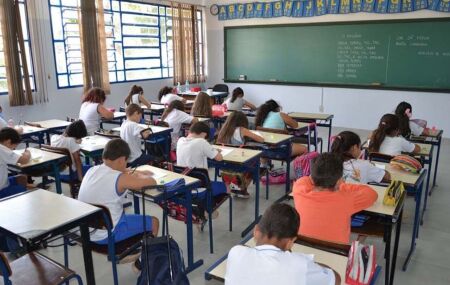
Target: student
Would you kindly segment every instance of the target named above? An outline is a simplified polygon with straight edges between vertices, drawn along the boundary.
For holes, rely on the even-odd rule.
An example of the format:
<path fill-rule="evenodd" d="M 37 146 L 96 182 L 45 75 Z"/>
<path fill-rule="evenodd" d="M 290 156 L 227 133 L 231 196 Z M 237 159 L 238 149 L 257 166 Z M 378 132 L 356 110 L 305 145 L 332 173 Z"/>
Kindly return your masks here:
<path fill-rule="evenodd" d="M 402 152 L 415 153 L 420 152 L 420 146 L 415 144 L 408 141 L 403 137 L 399 135 L 399 119 L 396 115 L 392 114 L 385 114 L 381 119 L 377 129 L 373 132 L 370 138 L 369 145 L 369 152 L 378 152 L 384 154 L 393 156 L 401 154 Z"/>
<path fill-rule="evenodd" d="M 326 241 L 348 244 L 350 241 L 350 228 L 352 215 L 365 209 L 372 205 L 377 199 L 377 194 L 373 189 L 366 185 L 360 184 L 347 184 L 342 180 L 343 172 L 343 166 L 342 161 L 336 154 L 330 153 L 322 153 L 312 161 L 311 170 L 311 177 L 305 176 L 297 180 L 293 187 L 293 194 L 295 207 L 302 219 L 299 230 L 299 234 Z"/>
<path fill-rule="evenodd" d="M 136 104 L 140 106 L 142 104 L 149 108 L 151 107 L 151 103 L 145 99 L 144 94 L 143 88 L 142 87 L 137 85 L 133 85 L 129 93 L 124 102 L 127 107 L 131 104 Z"/>
<path fill-rule="evenodd" d="M 183 98 L 177 95 L 172 93 L 172 91 L 173 89 L 167 86 L 164 87 L 159 90 L 158 100 L 159 100 L 161 104 L 168 105 L 174 101 L 176 100 L 181 101 L 184 103 L 187 101 Z"/>
<path fill-rule="evenodd" d="M 151 155 L 145 154 L 142 150 L 142 139 L 147 139 L 150 134 L 150 130 L 145 130 L 141 125 L 140 127 L 139 122 L 142 117 L 143 110 L 139 105 L 135 104 L 130 104 L 126 109 L 126 113 L 127 119 L 122 124 L 120 130 L 120 136 L 123 140 L 127 142 L 129 146 L 131 151 L 130 155 L 128 159 L 128 167 L 134 167 L 147 164 L 151 161 Z"/>
<path fill-rule="evenodd" d="M 100 130 L 100 121 L 102 117 L 106 119 L 110 120 L 114 118 L 114 113 L 105 108 L 103 105 L 106 99 L 106 95 L 104 91 L 100 88 L 94 87 L 87 91 L 87 92 L 84 96 L 80 110 L 79 115 L 79 119 L 83 120 L 86 126 L 89 135 L 94 135 L 95 131 Z"/>
<path fill-rule="evenodd" d="M 1 106 L 0 107 L 0 129 L 4 128 L 5 127 L 12 127 L 8 125 L 8 122 L 4 119 L 3 114 L 3 110 Z M 23 133 L 23 128 L 18 126 L 13 126 L 13 127 L 20 135 L 21 134 Z"/>
<path fill-rule="evenodd" d="M 259 222 L 255 227 L 253 231 L 254 238 L 256 242 L 256 247 L 251 247 L 240 245 L 234 246 L 230 251 L 228 255 L 225 278 L 225 285 L 255 285 L 266 284 L 289 285 L 301 284 L 308 285 L 329 285 L 340 284 L 340 279 L 339 275 L 329 268 L 325 268 L 315 263 L 312 256 L 303 253 L 291 252 L 291 250 L 297 237 L 297 233 L 300 223 L 300 218 L 297 212 L 289 205 L 281 203 L 277 203 L 272 205 L 267 209 Z"/>
<path fill-rule="evenodd" d="M 8 177 L 8 164 L 14 165 L 18 163 L 25 164 L 29 162 L 31 157 L 31 154 L 26 148 L 21 155 L 17 154 L 13 150 L 17 147 L 21 140 L 19 133 L 15 129 L 8 127 L 0 129 L 0 199 L 26 191 L 27 181 L 27 177 L 23 175 L 12 176 Z"/>
<path fill-rule="evenodd" d="M 286 129 L 286 125 L 292 128 L 298 128 L 298 123 L 294 119 L 290 117 L 285 113 L 281 112 L 281 106 L 274 100 L 269 100 L 259 107 L 256 115 L 255 124 L 258 128 L 258 126 L 265 128 L 278 129 Z M 299 143 L 292 143 L 292 155 L 297 156 L 301 155 L 307 152 L 307 147 Z"/>
<path fill-rule="evenodd" d="M 125 214 L 122 203 L 123 196 L 128 189 L 140 189 L 145 186 L 153 185 L 156 183 L 149 171 L 131 171 L 127 169 L 127 160 L 130 155 L 130 149 L 127 143 L 121 139 L 112 139 L 106 145 L 102 156 L 103 160 L 103 164 L 95 166 L 88 170 L 81 184 L 78 199 L 79 200 L 87 203 L 103 205 L 107 207 L 111 216 L 115 238 L 115 242 L 119 242 L 128 238 L 144 232 L 142 215 L 129 214 Z M 103 245 L 107 244 L 107 230 L 96 230 L 91 233 L 91 241 Z M 154 236 L 158 234 L 159 222 L 156 217 L 146 216 L 147 231 L 151 231 Z"/>
<path fill-rule="evenodd" d="M 195 118 L 185 113 L 185 107 L 183 101 L 176 100 L 171 102 L 162 115 L 161 120 L 167 123 L 173 130 L 171 134 L 172 138 L 172 149 L 176 149 L 176 145 L 179 137 L 182 124 L 192 124 L 198 122 L 197 118 Z"/>
<path fill-rule="evenodd" d="M 200 92 L 196 97 L 193 106 L 191 110 L 191 115 L 195 117 L 204 117 L 211 118 L 212 116 L 212 107 L 210 97 L 207 93 L 204 92 Z"/>
<path fill-rule="evenodd" d="M 244 99 L 243 100 L 244 94 L 244 92 L 242 88 L 238 87 L 233 90 L 232 96 L 225 101 L 228 110 L 242 111 L 243 106 L 250 108 L 252 110 L 256 110 L 256 106 L 249 102 Z"/>
<path fill-rule="evenodd" d="M 186 137 L 182 137 L 178 140 L 177 145 L 177 165 L 185 167 L 196 168 L 201 168 L 208 169 L 207 159 L 209 158 L 220 162 L 223 158 L 219 150 L 213 148 L 211 144 L 207 141 L 209 134 L 209 127 L 206 123 L 202 122 L 197 122 L 192 124 L 189 131 L 189 135 Z"/>
<path fill-rule="evenodd" d="M 72 168 L 76 170 L 76 176 L 71 178 L 79 180 L 77 181 L 82 181 L 84 174 L 87 170 L 89 166 L 83 167 L 81 159 L 80 150 L 81 149 L 80 144 L 83 138 L 87 136 L 87 130 L 85 125 L 82 120 L 78 120 L 73 122 L 68 126 L 65 131 L 62 135 L 52 135 L 51 140 L 51 146 L 56 147 L 68 149 L 71 154 L 73 164 Z"/>
<path fill-rule="evenodd" d="M 245 114 L 239 111 L 234 111 L 229 115 L 221 129 L 218 136 L 217 143 L 226 144 L 236 145 L 237 146 L 245 144 L 245 138 L 251 139 L 257 142 L 264 142 L 264 138 L 252 132 L 248 128 L 248 120 Z"/>
<path fill-rule="evenodd" d="M 404 102 L 399 103 L 394 113 L 399 117 L 399 126 L 400 132 L 403 137 L 408 137 L 411 135 L 417 136 L 424 135 L 428 135 L 431 131 L 427 128 L 421 126 L 411 120 L 412 114 L 412 107 L 410 103 Z"/>
<path fill-rule="evenodd" d="M 383 181 L 388 182 L 391 178 L 389 172 L 386 171 L 377 167 L 367 160 L 358 159 L 361 154 L 361 141 L 358 135 L 350 131 L 343 131 L 335 137 L 331 147 L 331 152 L 340 156 L 343 161 L 343 176 L 345 181 L 365 184 L 372 182 L 378 183 Z"/>

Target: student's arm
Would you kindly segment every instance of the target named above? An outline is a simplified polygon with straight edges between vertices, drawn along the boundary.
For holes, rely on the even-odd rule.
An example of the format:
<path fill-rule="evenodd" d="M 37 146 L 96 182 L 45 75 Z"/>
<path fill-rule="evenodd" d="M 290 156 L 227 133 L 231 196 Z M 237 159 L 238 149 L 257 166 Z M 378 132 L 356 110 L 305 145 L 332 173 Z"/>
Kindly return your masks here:
<path fill-rule="evenodd" d="M 352 197 L 353 201 L 353 209 L 350 210 L 354 213 L 356 213 L 365 209 L 371 206 L 378 199 L 378 195 L 370 186 L 359 184 L 343 184 L 341 187 Z"/>
<path fill-rule="evenodd" d="M 79 150 L 77 151 L 72 153 L 72 157 L 74 161 L 76 168 L 78 179 L 81 182 L 83 178 L 83 172 L 81 159 L 80 152 Z"/>
<path fill-rule="evenodd" d="M 308 285 L 322 284 L 333 285 L 333 284 L 337 285 L 341 285 L 341 279 L 339 274 L 334 270 L 328 266 L 320 263 L 316 263 L 312 260 L 307 263 L 307 268 L 305 284 Z"/>
<path fill-rule="evenodd" d="M 264 138 L 252 132 L 246 128 L 242 127 L 240 128 L 241 132 L 241 136 L 243 137 L 247 137 L 257 142 L 261 142 L 260 143 L 264 142 Z"/>
<path fill-rule="evenodd" d="M 143 94 L 140 94 L 139 97 L 139 101 L 143 104 L 148 108 L 150 109 L 151 107 L 151 103 L 148 101 L 146 99 Z"/>
<path fill-rule="evenodd" d="M 252 110 L 256 110 L 256 106 L 248 101 L 246 100 L 244 100 L 244 106 L 245 106 L 251 109 Z"/>
<path fill-rule="evenodd" d="M 31 158 L 31 154 L 29 150 L 25 150 L 18 159 L 16 163 L 25 164 L 29 162 Z"/>
<path fill-rule="evenodd" d="M 286 113 L 280 112 L 280 114 L 282 118 L 286 125 L 292 128 L 297 128 L 298 126 L 298 122 L 296 121 L 288 115 Z"/>
<path fill-rule="evenodd" d="M 205 139 L 202 145 L 202 154 L 209 158 L 218 161 L 222 161 L 223 159 L 223 157 L 219 149 L 216 149 L 209 144 Z"/>
<path fill-rule="evenodd" d="M 382 179 L 382 182 L 390 182 L 391 180 L 391 176 L 389 172 L 387 171 L 385 171 L 385 173 Z"/>
<path fill-rule="evenodd" d="M 147 139 L 150 135 L 151 134 L 150 130 L 143 130 L 145 131 L 141 131 L 141 133 L 140 133 L 143 139 Z"/>
<path fill-rule="evenodd" d="M 417 144 L 414 144 L 414 148 L 413 153 L 419 153 L 421 151 L 421 147 Z"/>
<path fill-rule="evenodd" d="M 114 113 L 106 109 L 103 105 L 99 104 L 97 108 L 97 111 L 101 116 L 102 117 L 108 120 L 112 120 L 114 117 Z"/>
<path fill-rule="evenodd" d="M 198 118 L 194 117 L 191 118 L 193 119 L 189 122 L 192 124 L 197 123 L 198 122 Z"/>
<path fill-rule="evenodd" d="M 146 186 L 154 185 L 157 183 L 156 182 L 150 175 L 141 173 L 140 172 L 136 172 L 132 174 L 126 173 L 121 174 L 118 179 L 118 183 L 117 190 L 120 194 L 124 192 L 128 189 L 138 190 Z"/>

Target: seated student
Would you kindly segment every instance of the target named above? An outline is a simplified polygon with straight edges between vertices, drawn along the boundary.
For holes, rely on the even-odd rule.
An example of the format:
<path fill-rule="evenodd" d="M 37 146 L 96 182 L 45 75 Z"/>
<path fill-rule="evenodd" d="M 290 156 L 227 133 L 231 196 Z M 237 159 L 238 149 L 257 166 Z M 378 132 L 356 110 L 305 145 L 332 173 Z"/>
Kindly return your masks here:
<path fill-rule="evenodd" d="M 149 108 L 151 107 L 151 103 L 145 99 L 144 94 L 143 88 L 142 87 L 137 85 L 133 85 L 127 97 L 126 97 L 124 102 L 127 107 L 131 104 L 136 104 L 140 106 L 142 104 Z"/>
<path fill-rule="evenodd" d="M 376 152 L 384 154 L 393 156 L 401 154 L 402 152 L 415 153 L 420 152 L 420 146 L 416 144 L 412 143 L 408 141 L 403 137 L 399 135 L 399 119 L 396 115 L 390 114 L 385 114 L 381 119 L 377 129 L 371 135 L 368 148 L 369 148 L 369 152 Z"/>
<path fill-rule="evenodd" d="M 412 114 L 412 107 L 410 103 L 404 102 L 399 103 L 394 113 L 399 117 L 399 124 L 400 134 L 404 137 L 408 137 L 411 135 L 417 136 L 430 134 L 430 129 L 419 125 L 415 122 L 411 120 Z"/>
<path fill-rule="evenodd" d="M 185 107 L 183 101 L 176 100 L 171 102 L 162 115 L 161 120 L 167 123 L 173 130 L 171 134 L 172 138 L 172 150 L 176 149 L 176 145 L 179 137 L 182 124 L 192 124 L 198 122 L 197 118 L 195 118 L 185 113 Z"/>
<path fill-rule="evenodd" d="M 220 131 L 218 136 L 217 143 L 222 144 L 229 144 L 238 146 L 245 144 L 245 138 L 251 139 L 257 142 L 264 142 L 264 138 L 250 131 L 248 128 L 249 123 L 246 115 L 239 111 L 233 111 L 228 117 L 222 127 Z"/>
<path fill-rule="evenodd" d="M 360 138 L 357 134 L 350 131 L 343 131 L 335 137 L 331 147 L 331 152 L 340 156 L 343 161 L 343 166 L 344 180 L 347 182 L 353 182 L 366 184 L 370 182 L 378 183 L 382 181 L 387 182 L 391 180 L 390 173 L 377 167 L 370 162 L 366 160 L 359 159 L 361 152 L 361 142 Z"/>
<path fill-rule="evenodd" d="M 306 254 L 291 252 L 291 250 L 297 237 L 297 233 L 300 223 L 300 218 L 297 212 L 289 205 L 281 203 L 277 203 L 272 205 L 267 209 L 259 222 L 255 227 L 253 233 L 256 244 L 254 248 L 242 245 L 233 246 L 228 255 L 225 278 L 225 285 L 255 285 L 266 284 L 289 285 L 303 284 L 306 285 L 329 285 L 340 284 L 340 277 L 332 270 L 316 264 L 311 256 Z"/>
<path fill-rule="evenodd" d="M 122 202 L 123 196 L 128 189 L 140 189 L 145 186 L 153 185 L 157 182 L 151 177 L 151 173 L 146 171 L 136 171 L 132 172 L 127 169 L 127 160 L 130 155 L 130 149 L 127 143 L 121 139 L 112 139 L 106 145 L 102 156 L 104 164 L 95 166 L 88 170 L 82 182 L 79 193 L 78 200 L 88 203 L 104 205 L 109 209 L 113 224 L 115 236 L 115 241 L 118 242 L 144 232 L 142 215 L 126 214 L 125 215 Z M 97 244 L 107 245 L 107 230 L 96 230 L 91 233 L 91 240 Z M 151 231 L 154 236 L 158 234 L 159 222 L 156 217 L 146 216 L 147 229 L 144 231 Z"/>
<path fill-rule="evenodd" d="M 51 146 L 68 149 L 71 154 L 73 163 L 73 167 L 76 171 L 75 176 L 70 178 L 77 179 L 82 182 L 83 177 L 89 166 L 84 167 L 81 160 L 80 149 L 81 149 L 80 144 L 83 138 L 87 136 L 87 130 L 85 125 L 82 120 L 78 120 L 73 122 L 66 128 L 65 132 L 61 135 L 56 134 L 51 136 Z"/>
<path fill-rule="evenodd" d="M 177 100 L 181 101 L 184 103 L 187 101 L 183 98 L 177 95 L 172 93 L 173 91 L 174 90 L 170 87 L 166 86 L 162 88 L 161 88 L 158 95 L 158 100 L 159 100 L 161 104 L 168 105 L 174 101 Z"/>
<path fill-rule="evenodd" d="M 87 91 L 83 98 L 81 107 L 80 108 L 79 117 L 85 124 L 89 135 L 94 135 L 95 131 L 100 130 L 100 121 L 102 117 L 109 120 L 114 118 L 114 113 L 105 108 L 103 105 L 106 99 L 106 95 L 104 91 L 100 88 L 94 87 Z"/>
<path fill-rule="evenodd" d="M 8 164 L 14 165 L 18 163 L 25 164 L 29 162 L 31 157 L 31 153 L 25 149 L 21 155 L 15 153 L 13 150 L 17 147 L 21 140 L 19 133 L 13 128 L 6 127 L 1 129 L 0 130 L 0 199 L 26 191 L 27 181 L 27 177 L 23 175 L 12 176 L 8 177 Z"/>
<path fill-rule="evenodd" d="M 225 100 L 224 104 L 226 104 L 228 110 L 241 111 L 244 106 L 249 108 L 252 110 L 256 110 L 256 106 L 249 102 L 244 99 L 243 100 L 244 94 L 244 92 L 242 88 L 238 87 L 234 89 L 231 97 Z"/>
<path fill-rule="evenodd" d="M 312 161 L 311 170 L 311 177 L 305 176 L 297 180 L 293 187 L 293 192 L 295 207 L 302 219 L 298 234 L 318 239 L 333 242 L 346 244 L 350 242 L 350 228 L 352 215 L 365 209 L 372 205 L 377 199 L 377 194 L 373 189 L 366 185 L 360 184 L 347 184 L 342 180 L 343 172 L 343 166 L 342 161 L 336 154 L 330 153 L 322 153 Z"/>
<path fill-rule="evenodd" d="M 4 119 L 3 114 L 3 110 L 1 106 L 0 107 L 0 129 L 4 128 L 5 127 L 12 127 L 20 134 L 24 133 L 23 132 L 23 128 L 18 126 L 9 126 L 8 122 Z"/>
<path fill-rule="evenodd" d="M 298 124 L 294 119 L 290 117 L 285 113 L 281 112 L 281 108 L 279 104 L 274 100 L 269 100 L 262 104 L 258 109 L 255 120 L 255 125 L 265 128 L 278 129 L 286 129 L 286 125 L 292 128 L 297 128 Z M 292 143 L 292 155 L 297 156 L 301 155 L 307 152 L 307 147 L 299 143 Z"/>
<path fill-rule="evenodd" d="M 201 92 L 197 95 L 191 110 L 191 115 L 195 117 L 204 117 L 211 118 L 212 116 L 212 107 L 210 97 L 207 93 L 203 92 Z"/>
<path fill-rule="evenodd" d="M 142 117 L 143 110 L 139 105 L 135 104 L 130 104 L 126 109 L 126 113 L 127 119 L 122 124 L 120 130 L 120 136 L 123 140 L 127 142 L 129 146 L 131 151 L 130 155 L 128 159 L 128 167 L 135 167 L 141 165 L 148 164 L 151 160 L 151 155 L 145 154 L 142 150 L 142 139 L 147 139 L 150 134 L 150 130 L 144 130 L 144 128 L 139 125 L 139 122 Z"/>

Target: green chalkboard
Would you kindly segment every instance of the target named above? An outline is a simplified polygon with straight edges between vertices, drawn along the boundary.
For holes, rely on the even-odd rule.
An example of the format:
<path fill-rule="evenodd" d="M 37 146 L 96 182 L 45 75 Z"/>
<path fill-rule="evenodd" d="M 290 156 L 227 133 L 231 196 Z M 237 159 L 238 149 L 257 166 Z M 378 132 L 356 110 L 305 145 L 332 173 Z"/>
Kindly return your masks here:
<path fill-rule="evenodd" d="M 450 92 L 450 18 L 392 21 L 344 22 L 312 24 L 224 27 L 225 44 L 225 82 L 236 82 L 311 85 L 416 90 Z M 240 75 L 246 75 L 246 80 L 240 80 Z"/>

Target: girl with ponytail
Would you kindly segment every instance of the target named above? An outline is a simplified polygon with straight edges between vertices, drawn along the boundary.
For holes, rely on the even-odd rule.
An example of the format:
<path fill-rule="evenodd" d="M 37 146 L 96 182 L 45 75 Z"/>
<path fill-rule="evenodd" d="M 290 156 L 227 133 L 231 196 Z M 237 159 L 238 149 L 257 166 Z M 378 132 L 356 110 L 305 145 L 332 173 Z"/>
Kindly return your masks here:
<path fill-rule="evenodd" d="M 131 104 L 136 104 L 139 106 L 144 105 L 148 108 L 152 107 L 151 106 L 151 103 L 145 99 L 144 94 L 143 88 L 142 87 L 137 85 L 133 85 L 128 95 L 125 99 L 125 105 L 128 106 Z"/>

